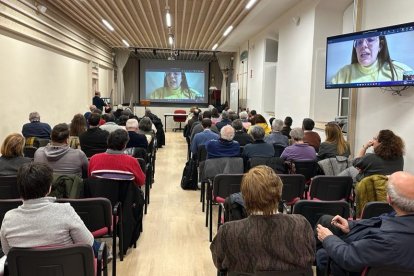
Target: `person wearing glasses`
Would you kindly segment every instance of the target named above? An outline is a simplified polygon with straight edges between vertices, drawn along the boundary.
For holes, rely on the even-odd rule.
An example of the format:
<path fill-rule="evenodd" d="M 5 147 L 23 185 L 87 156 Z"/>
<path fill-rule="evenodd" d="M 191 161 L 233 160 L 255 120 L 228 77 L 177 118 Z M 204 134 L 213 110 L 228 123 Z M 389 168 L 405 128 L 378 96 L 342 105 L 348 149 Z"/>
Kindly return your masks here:
<path fill-rule="evenodd" d="M 395 135 L 393 131 L 389 130 L 380 130 L 377 136 L 374 137 L 365 144 L 362 147 L 353 161 L 353 166 L 340 173 L 339 175 L 352 176 L 356 183 L 365 177 L 376 174 L 383 175 L 389 175 L 395 172 L 403 170 L 404 165 L 404 161 L 403 157 L 405 150 L 404 142 L 399 136 Z M 373 153 L 367 153 L 367 150 L 371 147 L 373 147 Z"/>
<path fill-rule="evenodd" d="M 331 81 L 332 84 L 347 83 L 356 83 L 382 81 L 392 81 L 403 80 L 403 76 L 404 72 L 413 70 L 412 68 L 400 62 L 391 59 L 388 48 L 387 41 L 385 36 L 373 36 L 354 40 L 352 54 L 351 64 L 345 66 L 338 71 Z"/>
<path fill-rule="evenodd" d="M 185 72 L 177 71 L 172 72 L 166 72 L 164 78 L 164 86 L 156 89 L 150 94 L 150 99 L 199 99 L 203 98 L 203 95 L 199 92 L 189 87 L 186 76 Z"/>

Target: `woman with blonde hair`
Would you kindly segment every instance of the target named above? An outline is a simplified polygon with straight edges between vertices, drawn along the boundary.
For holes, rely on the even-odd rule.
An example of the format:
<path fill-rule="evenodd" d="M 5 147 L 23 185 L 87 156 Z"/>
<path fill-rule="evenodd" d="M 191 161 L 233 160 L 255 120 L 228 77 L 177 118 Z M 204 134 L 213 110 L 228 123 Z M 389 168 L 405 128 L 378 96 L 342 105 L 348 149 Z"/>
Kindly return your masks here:
<path fill-rule="evenodd" d="M 70 130 L 68 143 L 71 148 L 76 149 L 81 149 L 80 146 L 79 135 L 86 131 L 87 130 L 85 117 L 81 114 L 75 114 L 73 118 L 70 125 Z"/>
<path fill-rule="evenodd" d="M 312 229 L 308 221 L 301 215 L 277 213 L 277 207 L 281 199 L 282 188 L 283 184 L 281 180 L 269 166 L 256 166 L 244 175 L 241 184 L 241 191 L 249 217 L 244 219 L 228 222 L 221 226 L 210 247 L 214 263 L 218 270 L 223 270 L 250 273 L 262 271 L 289 271 L 310 268 L 315 258 L 315 240 Z"/>
<path fill-rule="evenodd" d="M 330 122 L 325 125 L 325 132 L 326 138 L 325 142 L 322 142 L 319 148 L 318 156 L 318 160 L 321 160 L 338 156 L 342 156 L 349 157 L 350 153 L 350 146 L 345 140 L 343 136 L 342 131 L 338 124 L 334 122 Z"/>
<path fill-rule="evenodd" d="M 31 162 L 31 158 L 24 157 L 23 153 L 23 149 L 25 144 L 25 138 L 21 134 L 17 133 L 12 133 L 5 138 L 1 147 L 0 168 L 0 176 L 17 175 L 17 170 L 25 163 Z"/>

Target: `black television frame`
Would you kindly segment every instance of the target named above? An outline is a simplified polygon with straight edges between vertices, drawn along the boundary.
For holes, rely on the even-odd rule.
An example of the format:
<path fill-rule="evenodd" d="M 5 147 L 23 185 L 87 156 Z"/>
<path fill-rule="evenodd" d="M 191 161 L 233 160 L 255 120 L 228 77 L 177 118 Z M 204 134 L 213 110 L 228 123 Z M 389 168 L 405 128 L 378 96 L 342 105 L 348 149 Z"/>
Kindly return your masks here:
<path fill-rule="evenodd" d="M 383 35 L 390 35 L 403 32 L 412 32 L 414 37 L 414 22 L 407 23 L 395 25 L 373 29 L 350 33 L 327 37 L 326 42 L 326 50 L 325 73 L 325 89 L 357 88 L 378 87 L 410 86 L 414 86 L 414 80 L 385 81 L 368 82 L 360 83 L 351 83 L 329 84 L 327 80 L 328 76 L 328 44 L 344 41 L 349 41 L 366 37 L 376 36 Z M 413 72 L 414 70 L 414 63 L 413 65 Z M 412 52 L 414 56 L 414 51 L 412 51 Z M 392 53 L 391 56 L 392 59 Z"/>

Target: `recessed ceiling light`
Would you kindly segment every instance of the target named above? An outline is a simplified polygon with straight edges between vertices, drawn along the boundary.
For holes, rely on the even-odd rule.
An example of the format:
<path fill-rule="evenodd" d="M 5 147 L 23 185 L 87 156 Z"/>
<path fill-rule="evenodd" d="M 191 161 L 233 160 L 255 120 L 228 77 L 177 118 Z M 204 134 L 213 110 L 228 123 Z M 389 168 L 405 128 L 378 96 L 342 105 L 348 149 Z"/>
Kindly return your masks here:
<path fill-rule="evenodd" d="M 229 26 L 225 31 L 223 35 L 224 36 L 226 36 L 232 31 L 233 27 L 234 26 Z"/>
<path fill-rule="evenodd" d="M 123 44 L 127 47 L 129 47 L 130 46 L 128 42 L 126 40 L 122 39 Z"/>
<path fill-rule="evenodd" d="M 111 31 L 114 31 L 114 28 L 112 26 L 107 20 L 103 19 L 102 20 L 103 24 Z"/>
<path fill-rule="evenodd" d="M 217 42 L 212 48 L 213 52 L 218 46 Z"/>
<path fill-rule="evenodd" d="M 246 6 L 245 7 L 246 9 L 250 9 L 255 3 L 257 0 L 250 0 Z"/>

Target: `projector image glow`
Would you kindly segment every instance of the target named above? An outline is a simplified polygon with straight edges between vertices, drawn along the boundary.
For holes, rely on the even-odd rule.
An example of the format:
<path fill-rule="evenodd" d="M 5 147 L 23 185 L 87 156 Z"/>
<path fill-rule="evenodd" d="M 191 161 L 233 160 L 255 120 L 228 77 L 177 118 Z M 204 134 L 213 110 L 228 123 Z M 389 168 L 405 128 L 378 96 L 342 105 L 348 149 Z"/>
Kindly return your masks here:
<path fill-rule="evenodd" d="M 168 60 L 174 60 L 176 59 L 172 56 L 170 56 L 169 55 Z"/>

